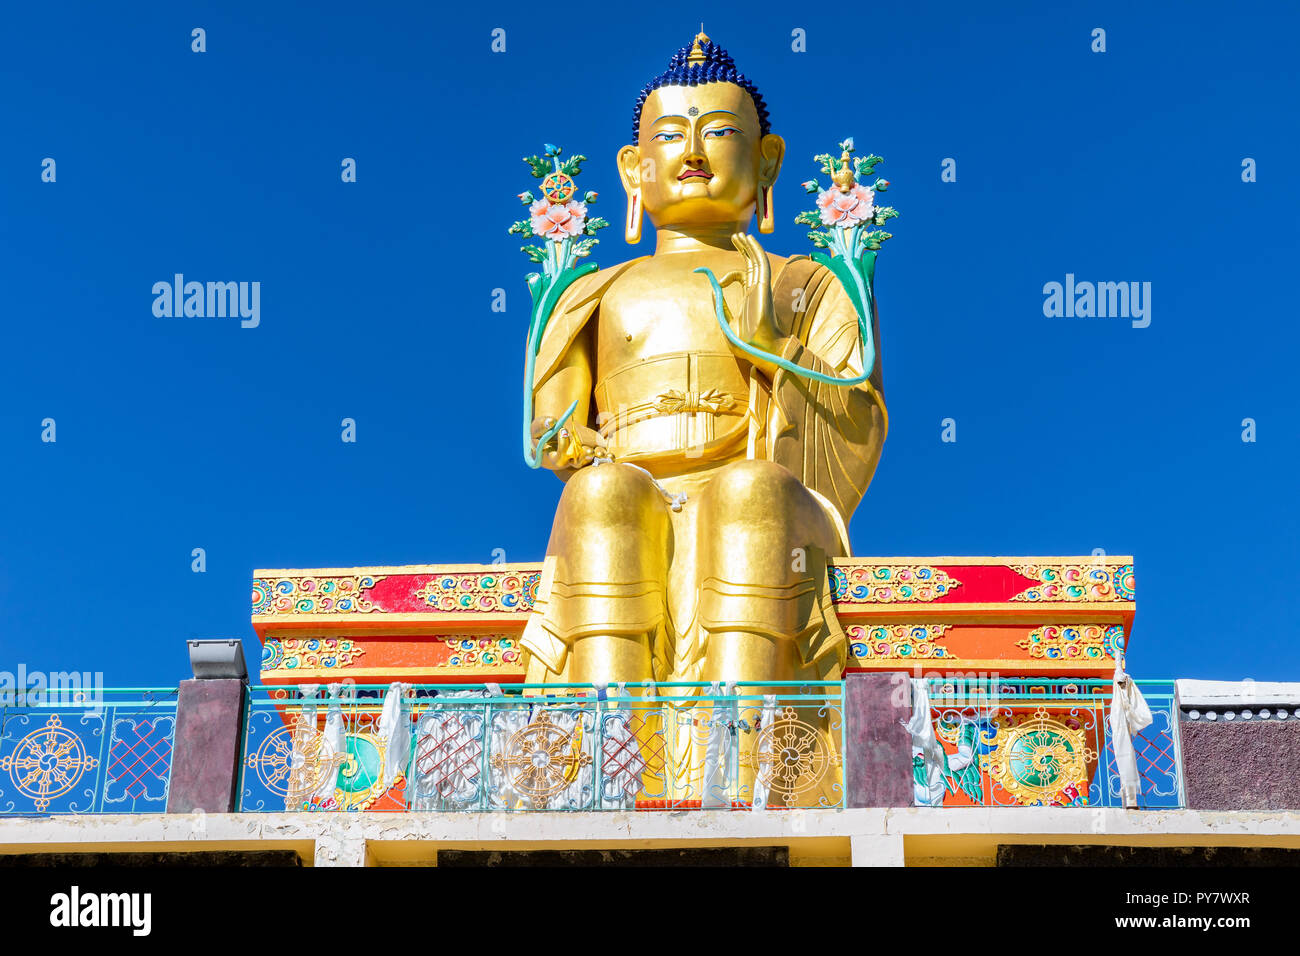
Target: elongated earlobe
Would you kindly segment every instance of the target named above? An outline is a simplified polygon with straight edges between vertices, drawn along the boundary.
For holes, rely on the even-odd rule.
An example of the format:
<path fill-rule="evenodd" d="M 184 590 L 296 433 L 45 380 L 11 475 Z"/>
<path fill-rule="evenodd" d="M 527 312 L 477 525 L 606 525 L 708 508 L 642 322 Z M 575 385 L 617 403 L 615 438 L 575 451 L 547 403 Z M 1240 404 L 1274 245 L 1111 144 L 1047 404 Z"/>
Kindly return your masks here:
<path fill-rule="evenodd" d="M 627 192 L 627 208 L 625 228 L 625 239 L 630 244 L 636 244 L 640 242 L 643 215 L 641 194 L 641 190 L 638 188 Z"/>
<path fill-rule="evenodd" d="M 758 193 L 756 202 L 760 233 L 772 233 L 775 227 L 773 193 L 774 185 L 781 168 L 785 147 L 784 139 L 775 134 L 768 134 L 762 138 L 760 145 L 761 159 L 758 170 Z"/>
<path fill-rule="evenodd" d="M 772 193 L 773 189 L 772 184 L 760 184 L 757 199 L 757 211 L 759 223 L 759 232 L 764 233 L 772 233 L 774 229 L 774 217 Z"/>

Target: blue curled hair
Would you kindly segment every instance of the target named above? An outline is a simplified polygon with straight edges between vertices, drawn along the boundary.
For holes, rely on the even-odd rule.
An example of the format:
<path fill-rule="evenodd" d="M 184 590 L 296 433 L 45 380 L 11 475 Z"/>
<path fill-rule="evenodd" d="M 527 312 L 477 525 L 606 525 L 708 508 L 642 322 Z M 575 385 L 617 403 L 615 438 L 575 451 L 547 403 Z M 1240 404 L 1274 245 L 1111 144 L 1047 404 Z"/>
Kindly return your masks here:
<path fill-rule="evenodd" d="M 703 63 L 687 64 L 692 45 L 681 48 L 671 59 L 667 70 L 649 82 L 641 91 L 635 104 L 631 143 L 638 143 L 640 121 L 645 101 L 653 91 L 665 86 L 694 86 L 716 82 L 727 82 L 742 87 L 752 99 L 760 124 L 760 137 L 770 133 L 770 121 L 767 107 L 763 98 L 751 80 L 737 72 L 734 61 L 727 51 L 712 41 L 703 41 L 700 47 L 706 59 Z"/>

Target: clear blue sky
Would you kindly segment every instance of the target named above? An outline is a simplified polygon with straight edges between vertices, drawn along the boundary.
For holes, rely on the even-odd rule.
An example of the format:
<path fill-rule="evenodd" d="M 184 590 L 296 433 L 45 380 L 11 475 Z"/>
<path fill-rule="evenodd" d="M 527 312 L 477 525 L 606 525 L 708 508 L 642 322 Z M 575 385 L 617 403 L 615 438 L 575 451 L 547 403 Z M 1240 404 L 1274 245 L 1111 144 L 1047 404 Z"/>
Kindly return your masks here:
<path fill-rule="evenodd" d="M 535 184 L 519 159 L 550 141 L 592 157 L 582 180 L 612 222 L 593 258 L 606 266 L 627 258 L 613 155 L 626 138 L 636 92 L 703 23 L 762 90 L 788 148 L 771 251 L 807 252 L 803 228 L 792 225 L 815 154 L 847 135 L 882 156 L 900 217 L 878 268 L 884 371 L 892 428 L 875 481 L 850 528 L 859 555 L 1134 553 L 1139 607 L 1129 664 L 1138 676 L 1300 679 L 1293 612 L 1298 579 L 1295 259 L 1297 255 L 1296 7 L 1210 4 L 892 4 L 845 24 L 836 5 L 169 3 L 9 5 L 0 37 L 0 450 L 0 669 L 104 671 L 109 685 L 167 684 L 188 676 L 186 638 L 240 636 L 256 662 L 247 602 L 252 568 L 391 564 L 540 559 L 561 484 L 521 463 L 517 425 L 528 264 L 504 229 L 520 213 L 514 194 Z M 261 324 L 153 317 L 151 286 L 179 272 L 192 279 L 261 281 Z M 1044 317 L 1042 286 L 1069 273 L 1082 280 L 1152 282 L 1152 323 Z M 357 158 L 358 183 L 340 182 L 341 158 Z M 191 28 L 207 29 L 207 53 L 191 53 Z M 508 289 L 508 312 L 489 311 L 495 287 Z M 507 53 L 490 52 L 492 28 L 506 28 Z M 342 418 L 357 420 L 358 442 L 340 442 Z M 957 420 L 957 443 L 940 442 L 941 420 Z M 1092 28 L 1107 30 L 1107 52 L 1090 52 Z M 1257 160 L 1258 182 L 1241 182 L 1242 158 Z M 206 548 L 207 573 L 191 573 L 194 547 Z M 791 52 L 792 29 L 807 30 L 807 53 Z M 57 182 L 41 183 L 43 158 L 57 160 Z M 40 441 L 45 417 L 57 420 L 57 443 Z M 940 181 L 945 157 L 957 159 L 957 182 Z M 1245 417 L 1257 421 L 1257 442 L 1240 440 Z"/>

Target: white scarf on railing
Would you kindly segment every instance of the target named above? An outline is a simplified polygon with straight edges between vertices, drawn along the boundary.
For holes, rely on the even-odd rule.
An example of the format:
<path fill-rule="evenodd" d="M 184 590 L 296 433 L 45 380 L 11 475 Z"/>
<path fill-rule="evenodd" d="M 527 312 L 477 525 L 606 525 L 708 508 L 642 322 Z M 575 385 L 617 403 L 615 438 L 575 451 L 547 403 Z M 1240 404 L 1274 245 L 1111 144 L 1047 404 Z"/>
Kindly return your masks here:
<path fill-rule="evenodd" d="M 409 777 L 408 768 L 411 757 L 411 735 L 409 701 L 405 693 L 410 686 L 399 682 L 392 682 L 386 694 L 379 722 L 379 735 L 384 747 L 383 790 L 386 791 L 393 786 L 399 777 Z"/>
<path fill-rule="evenodd" d="M 753 794 L 752 811 L 765 811 L 767 807 L 770 787 L 768 781 L 771 775 L 772 759 L 772 742 L 774 737 L 770 734 L 764 735 L 763 731 L 775 724 L 776 695 L 764 695 L 760 721 L 757 758 L 758 767 L 753 786 Z"/>
<path fill-rule="evenodd" d="M 719 682 L 712 682 L 708 693 L 715 699 L 712 705 L 703 773 L 703 791 L 701 795 L 701 805 L 703 809 L 730 808 L 731 800 L 727 778 L 728 736 L 737 719 L 737 704 L 735 700 L 720 703 L 715 698 L 721 693 L 734 698 L 736 691 L 736 682 L 727 682 L 724 689 L 720 690 Z"/>
<path fill-rule="evenodd" d="M 921 756 L 923 764 L 923 781 L 914 780 L 914 799 L 917 806 L 941 806 L 946 788 L 943 779 L 944 751 L 935 734 L 932 720 L 927 680 L 923 678 L 911 678 L 913 708 L 911 716 L 904 724 L 912 739 L 913 757 Z"/>
<path fill-rule="evenodd" d="M 336 683 L 330 685 L 325 726 L 320 736 L 320 749 L 314 758 L 298 752 L 299 739 L 294 738 L 295 764 L 300 760 L 314 764 L 321 776 L 315 788 L 301 793 L 290 791 L 285 796 L 285 810 L 301 810 L 303 804 L 315 800 L 322 803 L 333 798 L 337 783 L 338 771 L 346 756 L 346 736 L 339 694 L 343 685 Z M 302 684 L 298 689 L 302 699 L 302 715 L 310 736 L 306 742 L 310 743 L 316 735 L 317 698 L 318 684 Z"/>
<path fill-rule="evenodd" d="M 1136 683 L 1123 671 L 1122 662 L 1117 661 L 1114 679 L 1109 717 L 1110 741 L 1120 782 L 1122 801 L 1125 808 L 1137 808 L 1140 779 L 1133 742 L 1133 735 L 1138 734 L 1154 721 L 1149 707 Z"/>
<path fill-rule="evenodd" d="M 325 723 L 321 741 L 320 764 L 324 771 L 317 790 L 307 797 L 315 796 L 322 802 L 333 798 L 336 788 L 339 770 L 346 757 L 346 736 L 344 720 L 339 696 L 343 686 L 339 683 L 333 683 L 328 686 L 329 697 Z"/>

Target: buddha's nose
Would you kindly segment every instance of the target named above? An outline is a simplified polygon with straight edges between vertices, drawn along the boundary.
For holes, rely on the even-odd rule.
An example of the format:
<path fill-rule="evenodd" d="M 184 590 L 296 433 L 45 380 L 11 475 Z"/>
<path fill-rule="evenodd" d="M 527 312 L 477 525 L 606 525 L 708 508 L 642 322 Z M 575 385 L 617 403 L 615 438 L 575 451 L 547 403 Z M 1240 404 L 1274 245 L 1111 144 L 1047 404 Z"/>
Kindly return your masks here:
<path fill-rule="evenodd" d="M 685 164 L 697 168 L 702 168 L 706 162 L 706 158 L 701 137 L 699 131 L 695 131 L 691 134 L 690 145 L 684 160 Z"/>

